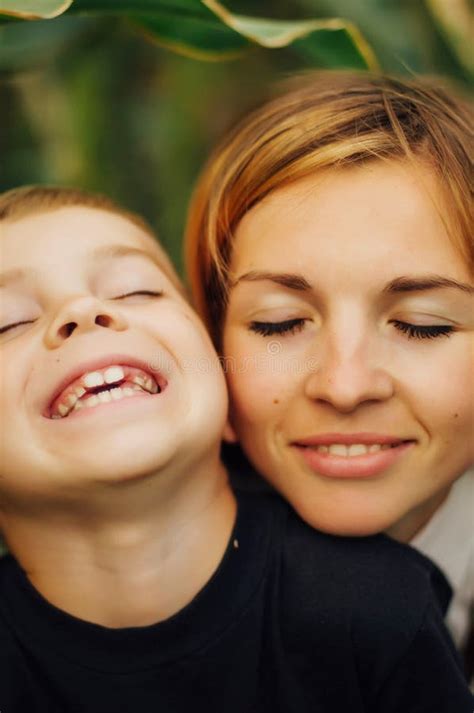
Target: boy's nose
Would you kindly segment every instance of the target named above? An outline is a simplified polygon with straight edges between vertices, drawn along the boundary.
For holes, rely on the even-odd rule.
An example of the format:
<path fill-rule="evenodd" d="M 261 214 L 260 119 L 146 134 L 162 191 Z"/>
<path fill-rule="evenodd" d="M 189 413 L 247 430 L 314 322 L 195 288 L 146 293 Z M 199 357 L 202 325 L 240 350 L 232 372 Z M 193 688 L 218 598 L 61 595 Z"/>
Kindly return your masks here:
<path fill-rule="evenodd" d="M 45 336 L 46 345 L 50 348 L 56 348 L 72 335 L 90 331 L 101 327 L 118 331 L 122 331 L 127 328 L 128 324 L 122 313 L 109 305 L 106 305 L 94 297 L 87 296 L 72 300 L 64 304 L 50 325 Z"/>

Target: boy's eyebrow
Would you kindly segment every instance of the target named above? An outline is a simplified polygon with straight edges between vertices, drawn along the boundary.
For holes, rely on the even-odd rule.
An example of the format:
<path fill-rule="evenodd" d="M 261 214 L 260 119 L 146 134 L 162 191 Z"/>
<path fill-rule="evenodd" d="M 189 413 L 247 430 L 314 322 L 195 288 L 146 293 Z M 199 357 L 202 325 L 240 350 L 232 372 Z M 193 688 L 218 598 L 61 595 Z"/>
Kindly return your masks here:
<path fill-rule="evenodd" d="M 167 256 L 160 243 L 150 236 L 150 239 L 154 241 L 156 247 L 155 251 L 149 251 L 120 244 L 101 246 L 96 249 L 93 253 L 93 258 L 108 258 L 132 256 L 138 256 L 149 260 L 170 280 L 173 285 L 185 300 L 190 301 L 185 288 L 174 269 L 171 261 Z"/>
<path fill-rule="evenodd" d="M 122 256 L 136 255 L 150 259 L 158 267 L 164 271 L 164 266 L 160 263 L 159 258 L 153 254 L 138 248 L 129 247 L 122 245 L 108 245 L 97 248 L 92 254 L 93 258 L 121 257 Z M 32 274 L 31 271 L 18 268 L 0 273 L 0 287 L 5 287 L 8 283 L 18 281 Z"/>
<path fill-rule="evenodd" d="M 474 287 L 466 283 L 438 275 L 428 275 L 424 276 L 405 276 L 394 279 L 385 286 L 383 292 L 388 294 L 441 289 L 455 289 L 460 290 L 470 295 L 474 294 Z"/>
<path fill-rule="evenodd" d="M 127 256 L 139 256 L 149 259 L 162 269 L 164 268 L 160 263 L 158 257 L 146 251 L 141 249 L 118 244 L 116 245 L 111 245 L 101 246 L 92 252 L 92 259 L 101 258 L 126 257 Z"/>

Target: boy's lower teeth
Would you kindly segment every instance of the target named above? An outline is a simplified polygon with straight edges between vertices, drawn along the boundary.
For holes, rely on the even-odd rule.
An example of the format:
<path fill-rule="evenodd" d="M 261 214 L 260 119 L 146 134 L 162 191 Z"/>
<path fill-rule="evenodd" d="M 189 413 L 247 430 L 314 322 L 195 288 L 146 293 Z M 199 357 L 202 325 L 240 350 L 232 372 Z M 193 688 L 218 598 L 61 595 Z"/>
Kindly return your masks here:
<path fill-rule="evenodd" d="M 144 393 L 148 393 L 138 385 L 130 385 L 132 386 L 120 387 L 115 387 L 105 391 L 100 392 L 91 396 L 86 399 L 77 401 L 70 413 L 86 408 L 93 408 L 104 403 L 109 403 L 113 401 L 117 401 L 131 396 L 135 396 L 137 392 Z"/>
<path fill-rule="evenodd" d="M 134 396 L 138 392 L 144 393 L 144 390 L 138 386 L 127 386 L 125 387 L 116 387 L 107 391 L 103 391 L 84 400 L 77 401 L 77 402 L 72 410 L 79 410 L 82 408 L 91 408 L 101 404 L 123 399 L 130 396 Z"/>

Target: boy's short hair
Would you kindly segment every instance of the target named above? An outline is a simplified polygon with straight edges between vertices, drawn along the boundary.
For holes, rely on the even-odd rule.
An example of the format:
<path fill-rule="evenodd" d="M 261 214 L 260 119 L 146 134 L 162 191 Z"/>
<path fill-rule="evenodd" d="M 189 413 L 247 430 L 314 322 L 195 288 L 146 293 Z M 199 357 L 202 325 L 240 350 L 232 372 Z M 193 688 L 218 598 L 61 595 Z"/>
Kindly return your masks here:
<path fill-rule="evenodd" d="M 136 213 L 123 208 L 108 197 L 99 193 L 94 193 L 75 188 L 58 186 L 40 185 L 31 185 L 15 188 L 0 194 L 0 221 L 15 221 L 36 213 L 46 212 L 66 207 L 83 207 L 101 210 L 120 216 L 132 223 L 152 239 L 160 253 L 160 264 L 164 272 L 184 298 L 188 299 L 183 285 L 171 261 L 161 246 L 155 232 L 147 221 Z"/>
<path fill-rule="evenodd" d="M 287 86 L 284 94 L 269 102 L 247 118 L 235 129 L 211 157 L 199 180 L 191 203 L 186 234 L 186 266 L 195 303 L 212 333 L 215 343 L 219 347 L 227 296 L 233 241 L 237 226 L 245 214 L 271 192 L 320 170 L 363 164 L 375 159 L 410 161 L 413 167 L 423 163 L 433 170 L 438 180 L 443 198 L 443 218 L 451 238 L 470 267 L 474 257 L 472 191 L 472 140 L 471 117 L 467 101 L 444 89 L 440 80 L 422 78 L 404 79 L 358 72 L 320 71 L 306 74 Z"/>

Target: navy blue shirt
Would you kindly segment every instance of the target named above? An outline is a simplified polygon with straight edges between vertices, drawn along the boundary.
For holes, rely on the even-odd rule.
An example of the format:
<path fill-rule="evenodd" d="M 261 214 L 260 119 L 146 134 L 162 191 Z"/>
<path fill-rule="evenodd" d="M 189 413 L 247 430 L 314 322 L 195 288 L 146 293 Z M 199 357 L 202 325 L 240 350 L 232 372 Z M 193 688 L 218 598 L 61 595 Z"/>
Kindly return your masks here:
<path fill-rule="evenodd" d="M 417 552 L 382 536 L 358 539 L 327 536 L 306 526 L 282 500 L 273 495 L 239 494 L 237 520 L 224 557 L 215 574 L 188 606 L 167 620 L 151 626 L 113 630 L 77 619 L 50 605 L 37 593 L 11 555 L 0 560 L 0 713 L 324 713 L 473 713 L 473 698 L 464 679 L 461 664 L 442 620 L 449 595 L 443 577 L 432 563 Z"/>

